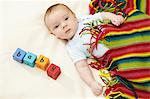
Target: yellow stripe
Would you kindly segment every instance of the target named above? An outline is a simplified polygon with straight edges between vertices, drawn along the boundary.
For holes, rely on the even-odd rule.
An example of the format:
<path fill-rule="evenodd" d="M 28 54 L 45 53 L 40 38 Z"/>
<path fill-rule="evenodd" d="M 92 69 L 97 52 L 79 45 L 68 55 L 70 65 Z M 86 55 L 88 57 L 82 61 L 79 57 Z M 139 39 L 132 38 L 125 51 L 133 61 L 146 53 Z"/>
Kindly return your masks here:
<path fill-rule="evenodd" d="M 126 54 L 119 57 L 113 58 L 113 60 L 111 62 L 109 68 L 113 62 L 120 59 L 128 57 L 137 56 L 149 56 L 150 54 L 150 52 L 146 52 L 148 53 L 136 53 Z"/>
<path fill-rule="evenodd" d="M 145 56 L 143 57 L 148 56 L 150 56 L 150 52 L 145 52 L 147 53 L 132 53 L 123 55 L 119 57 L 113 58 L 113 61 L 115 61 L 123 58 L 135 56 Z"/>
<path fill-rule="evenodd" d="M 133 87 L 134 85 L 135 89 L 138 89 L 150 92 L 150 86 L 146 86 L 133 84 Z"/>
<path fill-rule="evenodd" d="M 134 2 L 134 9 L 138 8 L 137 7 L 136 2 L 137 0 L 132 1 Z"/>
<path fill-rule="evenodd" d="M 150 30 L 150 26 L 147 27 L 144 27 L 139 29 L 133 29 L 129 31 L 129 30 L 128 31 L 121 31 L 121 32 L 117 32 L 116 30 L 115 32 L 110 32 L 108 34 L 106 34 L 106 36 L 112 36 L 112 35 L 120 35 L 120 34 L 133 34 L 138 31 Z M 117 32 L 117 33 L 116 33 Z"/>
<path fill-rule="evenodd" d="M 127 79 L 134 82 L 141 82 L 150 81 L 150 77 L 145 78 L 135 79 Z"/>
<path fill-rule="evenodd" d="M 128 16 L 129 16 L 135 12 L 139 10 L 136 9 L 131 10 L 128 14 Z"/>
<path fill-rule="evenodd" d="M 138 20 L 149 19 L 150 17 L 150 16 L 149 16 L 145 14 L 141 14 L 139 15 L 128 17 L 126 21 L 124 22 L 135 22 L 133 21 Z"/>
<path fill-rule="evenodd" d="M 119 40 L 115 40 L 111 42 L 109 42 L 105 40 L 103 40 L 103 42 L 106 46 L 107 44 L 107 46 L 109 49 L 121 47 L 131 45 L 138 43 L 145 43 L 143 42 L 147 43 L 145 42 L 150 42 L 150 36 L 140 36 L 142 37 L 136 36 L 138 37 L 134 37 L 127 39 Z"/>
<path fill-rule="evenodd" d="M 119 57 L 113 58 L 111 62 L 107 68 L 108 69 L 109 69 L 113 62 L 119 59 L 129 57 L 134 55 L 135 56 L 149 56 L 150 54 L 150 52 L 146 52 L 148 53 L 136 53 L 126 54 Z"/>
<path fill-rule="evenodd" d="M 135 99 L 135 97 L 129 95 L 124 93 L 124 94 L 121 92 L 110 92 L 106 97 L 106 99 L 110 99 L 120 97 L 118 96 L 122 96 L 130 99 Z M 117 96 L 111 97 L 111 95 L 115 95 L 113 94 L 120 94 Z"/>
<path fill-rule="evenodd" d="M 125 96 L 129 98 L 130 99 L 135 99 L 135 96 L 131 96 L 127 94 L 123 94 L 123 96 Z"/>

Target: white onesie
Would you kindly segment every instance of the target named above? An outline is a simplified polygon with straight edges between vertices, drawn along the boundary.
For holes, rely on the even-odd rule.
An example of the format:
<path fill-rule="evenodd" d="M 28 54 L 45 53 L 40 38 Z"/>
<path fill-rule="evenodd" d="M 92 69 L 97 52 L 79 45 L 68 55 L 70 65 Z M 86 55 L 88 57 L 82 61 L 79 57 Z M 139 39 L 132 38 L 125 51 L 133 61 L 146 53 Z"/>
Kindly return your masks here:
<path fill-rule="evenodd" d="M 79 20 L 79 24 L 78 29 L 76 33 L 72 39 L 68 41 L 67 45 L 66 46 L 67 50 L 69 53 L 74 63 L 80 60 L 86 59 L 90 57 L 91 56 L 87 50 L 90 47 L 86 45 L 83 44 L 90 43 L 91 34 L 88 34 L 80 36 L 79 34 L 81 30 L 85 27 L 85 26 L 84 22 L 85 23 L 99 19 L 102 20 L 101 15 L 100 17 L 100 13 L 97 13 L 93 15 L 88 15 L 83 17 Z M 97 50 L 96 47 L 93 52 L 93 56 L 94 55 L 98 57 L 102 56 L 108 49 L 107 47 L 102 44 L 98 44 Z"/>

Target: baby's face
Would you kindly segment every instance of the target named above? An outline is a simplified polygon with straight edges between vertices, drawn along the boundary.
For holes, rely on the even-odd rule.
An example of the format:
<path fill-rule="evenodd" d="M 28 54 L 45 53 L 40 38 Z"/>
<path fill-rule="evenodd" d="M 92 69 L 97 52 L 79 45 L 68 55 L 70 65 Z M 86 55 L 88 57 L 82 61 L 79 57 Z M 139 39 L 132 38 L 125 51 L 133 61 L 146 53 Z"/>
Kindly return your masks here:
<path fill-rule="evenodd" d="M 72 38 L 76 32 L 78 27 L 78 23 L 76 18 L 74 14 L 68 9 L 64 6 L 60 5 L 58 6 L 57 6 L 54 8 L 52 10 L 49 15 L 47 15 L 46 19 L 46 23 L 50 30 L 52 34 L 54 34 L 57 38 L 62 39 L 66 39 L 68 40 Z"/>

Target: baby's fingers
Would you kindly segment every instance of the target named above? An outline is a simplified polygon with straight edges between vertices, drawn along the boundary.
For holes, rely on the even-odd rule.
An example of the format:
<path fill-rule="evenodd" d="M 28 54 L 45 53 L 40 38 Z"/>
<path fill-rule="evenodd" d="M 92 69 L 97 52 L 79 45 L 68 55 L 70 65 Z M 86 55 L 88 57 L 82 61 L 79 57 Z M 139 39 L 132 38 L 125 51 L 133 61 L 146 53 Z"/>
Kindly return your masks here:
<path fill-rule="evenodd" d="M 120 23 L 123 23 L 125 19 L 123 19 L 125 18 L 120 15 L 118 15 L 118 20 L 119 18 Z"/>
<path fill-rule="evenodd" d="M 95 95 L 99 96 L 100 95 L 102 94 L 103 88 L 101 85 L 101 84 L 98 83 L 98 85 L 95 91 Z"/>
<path fill-rule="evenodd" d="M 95 96 L 99 96 L 102 92 L 102 90 L 98 89 L 97 89 L 93 92 Z"/>
<path fill-rule="evenodd" d="M 120 24 L 120 22 L 118 21 L 112 21 L 112 22 L 115 26 L 119 26 Z"/>
<path fill-rule="evenodd" d="M 98 87 L 99 89 L 98 90 L 100 94 L 101 94 L 103 90 L 103 86 L 99 83 L 98 84 L 99 86 Z"/>

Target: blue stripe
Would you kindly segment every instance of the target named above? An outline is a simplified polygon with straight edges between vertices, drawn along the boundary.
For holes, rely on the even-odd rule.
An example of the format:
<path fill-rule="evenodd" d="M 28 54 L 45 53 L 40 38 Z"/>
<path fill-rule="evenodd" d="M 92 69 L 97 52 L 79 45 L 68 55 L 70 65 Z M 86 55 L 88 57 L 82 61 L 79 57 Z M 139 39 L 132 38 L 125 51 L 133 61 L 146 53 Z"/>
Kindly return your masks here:
<path fill-rule="evenodd" d="M 148 82 L 133 82 L 131 83 L 141 85 L 144 86 L 148 86 L 146 87 L 150 86 L 150 81 L 146 81 Z"/>
<path fill-rule="evenodd" d="M 137 9 L 140 10 L 140 4 L 141 0 L 136 0 Z"/>
<path fill-rule="evenodd" d="M 142 36 L 150 36 L 150 30 L 148 30 L 146 31 L 138 32 L 131 34 L 115 35 L 113 36 L 107 36 L 106 35 L 105 40 L 109 42 L 119 40 L 132 38 L 136 37 L 140 37 L 140 35 L 142 40 Z"/>

